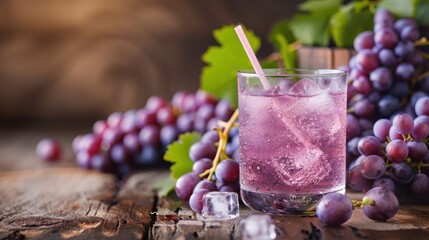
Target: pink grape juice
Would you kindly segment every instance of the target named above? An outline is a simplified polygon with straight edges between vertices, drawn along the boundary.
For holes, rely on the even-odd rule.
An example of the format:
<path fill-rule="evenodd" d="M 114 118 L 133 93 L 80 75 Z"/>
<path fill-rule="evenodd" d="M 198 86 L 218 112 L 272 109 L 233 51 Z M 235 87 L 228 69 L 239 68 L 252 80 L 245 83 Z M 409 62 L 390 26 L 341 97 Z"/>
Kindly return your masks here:
<path fill-rule="evenodd" d="M 333 91 L 328 86 L 324 90 L 310 79 L 303 79 L 292 84 L 284 89 L 255 91 L 251 89 L 246 89 L 239 91 L 240 177 L 241 194 L 244 203 L 255 210 L 275 214 L 288 214 L 292 213 L 307 214 L 313 214 L 312 208 L 323 195 L 332 192 L 344 192 L 345 187 L 346 107 L 346 89 Z"/>

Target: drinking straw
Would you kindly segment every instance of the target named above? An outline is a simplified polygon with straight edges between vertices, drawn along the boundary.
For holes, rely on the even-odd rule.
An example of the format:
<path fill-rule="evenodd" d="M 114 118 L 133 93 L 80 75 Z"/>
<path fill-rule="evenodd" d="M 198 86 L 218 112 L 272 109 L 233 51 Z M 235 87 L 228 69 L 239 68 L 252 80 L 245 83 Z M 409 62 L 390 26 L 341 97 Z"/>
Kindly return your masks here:
<path fill-rule="evenodd" d="M 261 66 L 258 61 L 255 54 L 252 49 L 248 40 L 240 24 L 234 28 L 242 45 L 256 73 L 258 74 L 262 84 L 265 89 L 269 89 L 270 85 L 267 79 L 265 78 L 264 73 Z"/>

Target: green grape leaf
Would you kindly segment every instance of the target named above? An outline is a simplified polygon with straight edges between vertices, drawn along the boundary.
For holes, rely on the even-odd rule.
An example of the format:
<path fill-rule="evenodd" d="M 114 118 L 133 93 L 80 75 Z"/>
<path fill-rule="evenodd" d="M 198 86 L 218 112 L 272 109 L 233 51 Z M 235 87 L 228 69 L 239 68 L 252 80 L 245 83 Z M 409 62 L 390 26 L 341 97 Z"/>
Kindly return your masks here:
<path fill-rule="evenodd" d="M 309 0 L 299 5 L 299 9 L 304 11 L 308 11 L 312 13 L 314 15 L 321 15 L 329 17 L 330 16 L 334 14 L 340 7 L 343 1 L 339 0 Z"/>
<path fill-rule="evenodd" d="M 290 45 L 289 44 L 284 36 L 280 34 L 277 35 L 277 40 L 279 44 L 280 48 L 280 54 L 284 64 L 285 68 L 296 68 L 296 54 L 295 50 L 291 49 Z"/>
<path fill-rule="evenodd" d="M 184 174 L 192 171 L 193 163 L 189 156 L 189 150 L 192 145 L 193 144 L 201 139 L 201 134 L 195 132 L 190 133 L 185 133 L 179 136 L 178 140 L 168 145 L 166 153 L 164 155 L 164 160 L 174 164 L 170 167 L 171 172 L 171 176 L 173 179 L 177 179 Z"/>
<path fill-rule="evenodd" d="M 207 65 L 203 68 L 201 76 L 201 88 L 219 98 L 230 100 L 233 106 L 237 107 L 238 103 L 237 78 L 237 71 L 241 69 L 252 69 L 252 66 L 238 38 L 233 25 L 228 25 L 214 31 L 214 37 L 220 46 L 211 46 L 203 55 L 202 59 Z M 261 42 L 259 37 L 258 37 L 252 32 L 243 27 L 245 33 L 254 52 L 260 49 Z"/>
<path fill-rule="evenodd" d="M 269 33 L 268 38 L 271 44 L 278 50 L 281 48 L 278 42 L 277 35 L 282 35 L 285 39 L 286 41 L 290 43 L 295 41 L 295 38 L 292 31 L 291 30 L 289 25 L 290 21 L 286 19 L 284 19 L 275 23 L 272 27 Z"/>
<path fill-rule="evenodd" d="M 170 177 L 167 178 L 163 179 L 162 179 L 152 184 L 150 188 L 157 191 L 158 195 L 164 197 L 166 196 L 175 188 L 176 180 Z"/>
<path fill-rule="evenodd" d="M 413 17 L 415 16 L 416 8 L 416 0 L 382 0 L 381 2 L 380 0 L 378 7 L 380 8 L 384 8 L 390 11 L 394 14 L 399 17 Z"/>
<path fill-rule="evenodd" d="M 327 46 L 329 43 L 329 18 L 324 17 L 319 15 L 301 14 L 296 14 L 294 18 L 291 20 L 290 25 L 292 31 L 295 37 L 303 43 L 307 45 L 312 45 Z"/>
<path fill-rule="evenodd" d="M 352 47 L 354 39 L 358 34 L 364 31 L 372 30 L 373 26 L 373 13 L 369 9 L 368 3 L 364 2 L 353 2 L 340 9 L 331 19 L 330 23 L 332 34 L 333 39 L 337 47 Z"/>
<path fill-rule="evenodd" d="M 419 0 L 417 4 L 416 11 L 416 18 L 419 23 L 420 24 L 424 26 L 429 26 L 429 0 Z"/>

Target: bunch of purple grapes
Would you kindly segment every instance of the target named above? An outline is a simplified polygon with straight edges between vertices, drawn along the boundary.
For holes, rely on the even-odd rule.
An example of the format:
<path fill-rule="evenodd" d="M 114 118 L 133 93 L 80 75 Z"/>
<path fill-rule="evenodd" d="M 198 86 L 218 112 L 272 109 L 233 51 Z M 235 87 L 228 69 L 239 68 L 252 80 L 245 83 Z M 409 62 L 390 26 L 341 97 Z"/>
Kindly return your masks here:
<path fill-rule="evenodd" d="M 424 66 L 424 60 L 419 48 L 415 46 L 415 42 L 419 40 L 420 36 L 419 28 L 415 20 L 406 18 L 396 20 L 392 14 L 386 10 L 381 9 L 376 12 L 374 20 L 374 32 L 368 31 L 360 33 L 355 39 L 354 44 L 357 55 L 352 58 L 349 65 L 350 69 L 349 77 L 351 81 L 348 87 L 349 113 L 347 119 L 347 139 L 350 140 L 356 137 L 372 135 L 372 126 L 377 119 L 390 117 L 399 112 L 406 112 L 412 115 L 415 102 L 424 92 L 416 92 L 412 97 L 409 93 L 417 90 L 429 92 L 429 78 L 417 82 L 418 73 L 422 71 Z"/>
<path fill-rule="evenodd" d="M 348 186 L 353 190 L 365 192 L 374 187 L 382 186 L 390 190 L 398 196 L 409 196 L 408 192 L 418 200 L 427 201 L 429 194 L 429 154 L 427 144 L 429 132 L 429 116 L 422 113 L 429 113 L 429 97 L 423 97 L 417 101 L 415 110 L 419 116 L 413 119 L 409 114 L 403 113 L 396 115 L 392 120 L 386 119 L 379 119 L 374 125 L 373 130 L 375 136 L 366 136 L 360 139 L 354 151 L 358 151 L 361 155 L 350 167 L 347 176 Z"/>
<path fill-rule="evenodd" d="M 205 92 L 199 90 L 195 93 L 180 91 L 173 96 L 171 103 L 158 96 L 152 96 L 148 99 L 144 108 L 136 110 L 131 110 L 124 112 L 115 112 L 111 114 L 104 120 L 100 120 L 94 123 L 92 132 L 77 136 L 73 141 L 72 145 L 78 165 L 83 168 L 112 173 L 122 176 L 137 168 L 159 166 L 165 164 L 162 157 L 167 145 L 176 140 L 181 133 L 193 131 L 204 133 L 216 126 L 218 121 L 228 119 L 234 111 L 229 101 L 223 100 L 219 101 Z"/>
<path fill-rule="evenodd" d="M 189 155 L 193 163 L 192 172 L 183 175 L 176 181 L 176 194 L 182 199 L 189 202 L 190 208 L 196 212 L 201 213 L 203 206 L 203 197 L 205 193 L 214 191 L 229 192 L 236 192 L 238 195 L 240 191 L 239 180 L 239 157 L 238 159 L 239 149 L 238 128 L 234 127 L 229 131 L 228 142 L 224 151 L 219 149 L 220 135 L 216 130 L 209 131 L 202 136 L 201 140 L 193 144 L 189 150 Z M 223 160 L 217 162 L 216 157 Z M 210 175 L 210 172 L 215 173 Z"/>

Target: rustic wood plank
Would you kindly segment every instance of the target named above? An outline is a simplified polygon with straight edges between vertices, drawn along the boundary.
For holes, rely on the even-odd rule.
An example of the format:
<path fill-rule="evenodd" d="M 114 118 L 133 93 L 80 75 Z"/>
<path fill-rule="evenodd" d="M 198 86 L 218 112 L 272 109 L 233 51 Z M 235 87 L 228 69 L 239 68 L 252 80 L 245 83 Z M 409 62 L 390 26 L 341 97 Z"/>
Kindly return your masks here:
<path fill-rule="evenodd" d="M 45 170 L 12 172 L 0 174 L 0 233 L 3 238 L 18 238 L 23 237 L 33 239 L 51 239 L 74 238 L 81 239 L 88 238 L 103 239 L 108 238 L 141 239 L 146 235 L 149 227 L 153 196 L 145 192 L 139 195 L 139 201 L 135 199 L 138 195 L 131 195 L 125 190 L 119 191 L 116 180 L 112 175 L 91 172 L 75 169 L 51 169 Z"/>
<path fill-rule="evenodd" d="M 297 50 L 299 67 L 305 69 L 335 69 L 341 66 L 347 66 L 351 57 L 357 53 L 353 49 L 339 48 L 315 47 L 302 46 Z"/>

